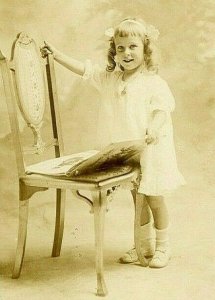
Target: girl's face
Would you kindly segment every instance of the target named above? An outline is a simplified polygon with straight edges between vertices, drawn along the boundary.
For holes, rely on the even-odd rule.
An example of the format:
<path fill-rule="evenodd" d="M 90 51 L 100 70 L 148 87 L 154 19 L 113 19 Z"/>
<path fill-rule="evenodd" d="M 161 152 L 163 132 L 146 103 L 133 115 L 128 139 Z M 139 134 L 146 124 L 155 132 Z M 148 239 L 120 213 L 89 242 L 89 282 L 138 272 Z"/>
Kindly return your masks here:
<path fill-rule="evenodd" d="M 123 37 L 116 36 L 114 40 L 115 41 L 116 53 L 119 64 L 123 67 L 125 71 L 134 71 L 143 65 L 144 59 L 144 46 L 141 37 L 137 36 L 131 36 Z"/>

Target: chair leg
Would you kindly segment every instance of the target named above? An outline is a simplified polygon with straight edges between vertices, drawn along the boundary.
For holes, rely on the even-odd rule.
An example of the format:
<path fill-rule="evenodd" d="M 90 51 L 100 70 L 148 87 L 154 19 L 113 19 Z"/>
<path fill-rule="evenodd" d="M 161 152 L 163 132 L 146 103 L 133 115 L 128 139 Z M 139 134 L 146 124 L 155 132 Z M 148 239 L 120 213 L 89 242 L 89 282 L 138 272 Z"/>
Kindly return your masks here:
<path fill-rule="evenodd" d="M 61 248 L 63 235 L 64 227 L 65 206 L 66 192 L 66 190 L 61 189 L 57 189 L 56 192 L 56 213 L 55 230 L 53 246 L 52 253 L 52 257 L 56 257 L 60 255 Z"/>
<path fill-rule="evenodd" d="M 19 278 L 21 272 L 23 261 L 25 250 L 27 232 L 28 214 L 29 200 L 24 200 L 26 201 L 19 201 L 19 224 L 18 237 L 16 254 L 14 267 L 12 277 L 14 279 Z M 20 197 L 22 194 L 22 189 L 20 185 Z"/>
<path fill-rule="evenodd" d="M 103 267 L 103 250 L 104 230 L 105 216 L 107 204 L 107 199 L 106 192 L 100 191 L 92 193 L 93 197 L 94 209 L 94 216 L 95 236 L 96 258 L 96 262 L 97 284 L 97 295 L 99 296 L 103 296 L 107 295 L 107 290 L 106 285 L 104 280 Z"/>
<path fill-rule="evenodd" d="M 142 252 L 141 243 L 141 215 L 143 204 L 144 199 L 142 194 L 136 193 L 135 200 L 135 221 L 134 236 L 135 246 L 138 258 L 142 266 L 147 266 L 148 264 L 148 263 Z"/>
<path fill-rule="evenodd" d="M 40 187 L 29 186 L 25 185 L 21 180 L 19 183 L 19 224 L 18 237 L 16 254 L 14 267 L 12 275 L 12 278 L 17 279 L 20 275 L 21 271 L 25 252 L 25 248 L 27 235 L 28 211 L 29 205 L 29 199 L 30 199 L 32 195 L 39 191 L 44 191 L 48 188 Z"/>

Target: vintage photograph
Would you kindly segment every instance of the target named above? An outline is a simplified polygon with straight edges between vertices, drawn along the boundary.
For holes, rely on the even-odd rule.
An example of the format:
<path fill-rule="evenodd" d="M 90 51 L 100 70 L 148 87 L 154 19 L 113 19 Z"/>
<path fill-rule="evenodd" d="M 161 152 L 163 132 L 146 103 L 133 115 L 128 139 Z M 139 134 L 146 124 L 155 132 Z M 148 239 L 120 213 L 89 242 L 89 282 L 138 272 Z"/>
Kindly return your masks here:
<path fill-rule="evenodd" d="M 63 299 L 88 300 L 103 298 L 109 300 L 142 300 L 191 300 L 214 299 L 215 293 L 215 234 L 214 216 L 215 183 L 215 90 L 213 80 L 215 72 L 215 2 L 210 0 L 155 1 L 137 0 L 132 1 L 112 0 L 7 0 L 0 0 L 0 218 L 0 300 L 18 300 Z"/>

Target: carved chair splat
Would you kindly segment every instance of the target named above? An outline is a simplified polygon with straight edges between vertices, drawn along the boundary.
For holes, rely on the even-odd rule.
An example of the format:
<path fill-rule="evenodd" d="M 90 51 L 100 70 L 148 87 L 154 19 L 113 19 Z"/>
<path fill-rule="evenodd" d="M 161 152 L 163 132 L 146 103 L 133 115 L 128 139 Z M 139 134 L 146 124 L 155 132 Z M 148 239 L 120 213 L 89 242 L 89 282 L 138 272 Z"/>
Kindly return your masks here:
<path fill-rule="evenodd" d="M 64 151 L 57 92 L 53 57 L 50 53 L 42 59 L 37 46 L 33 39 L 24 33 L 19 34 L 12 47 L 12 57 L 10 61 L 0 52 L 0 65 L 5 95 L 7 104 L 16 159 L 19 185 L 19 224 L 17 248 L 16 252 L 14 268 L 12 278 L 18 278 L 21 272 L 25 250 L 27 231 L 29 201 L 34 193 L 41 192 L 51 188 L 56 189 L 56 212 L 55 229 L 52 256 L 55 257 L 60 255 L 62 240 L 63 236 L 66 190 L 69 189 L 79 198 L 83 199 L 91 206 L 94 217 L 95 243 L 96 255 L 97 291 L 97 295 L 104 296 L 107 294 L 107 290 L 104 279 L 103 260 L 103 246 L 105 215 L 110 194 L 119 186 L 135 191 L 135 183 L 138 176 L 138 171 L 134 170 L 130 173 L 111 178 L 105 180 L 93 182 L 74 181 L 63 178 L 34 174 L 27 174 L 26 169 L 24 150 L 21 141 L 20 135 L 19 122 L 17 115 L 19 110 L 28 126 L 33 130 L 34 142 L 33 146 L 27 149 L 27 153 L 40 154 L 50 147 L 54 147 L 55 158 L 62 156 Z M 44 142 L 41 132 L 41 128 L 43 124 L 46 100 L 50 106 L 52 133 L 52 141 Z M 92 195 L 92 200 L 80 194 L 79 190 L 83 190 L 90 191 Z"/>

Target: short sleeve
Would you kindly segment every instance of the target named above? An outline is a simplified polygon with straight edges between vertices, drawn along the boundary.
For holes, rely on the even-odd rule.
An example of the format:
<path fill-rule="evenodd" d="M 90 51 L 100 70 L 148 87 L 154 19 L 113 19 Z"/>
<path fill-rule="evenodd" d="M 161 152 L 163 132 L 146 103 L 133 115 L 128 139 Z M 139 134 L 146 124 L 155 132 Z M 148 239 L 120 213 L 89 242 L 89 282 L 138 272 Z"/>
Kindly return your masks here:
<path fill-rule="evenodd" d="M 163 110 L 168 112 L 172 112 L 174 110 L 175 106 L 175 100 L 173 95 L 168 85 L 165 80 L 156 75 L 156 78 L 151 88 L 152 88 L 152 95 L 150 101 L 150 111 L 159 110 Z"/>
<path fill-rule="evenodd" d="M 92 84 L 97 90 L 101 90 L 101 88 L 104 83 L 106 77 L 105 75 L 106 71 L 102 69 L 99 65 L 93 65 L 91 61 L 90 60 L 86 60 L 85 65 L 85 69 L 84 73 L 82 77 L 85 81 L 86 80 Z"/>

